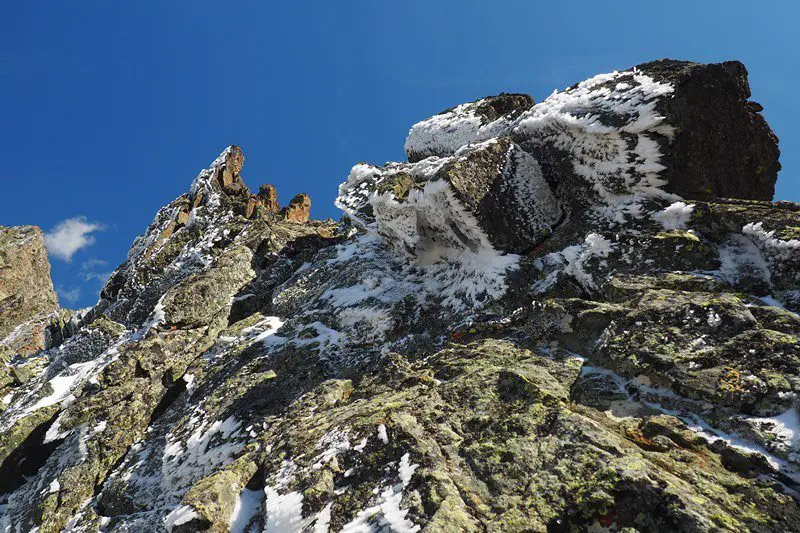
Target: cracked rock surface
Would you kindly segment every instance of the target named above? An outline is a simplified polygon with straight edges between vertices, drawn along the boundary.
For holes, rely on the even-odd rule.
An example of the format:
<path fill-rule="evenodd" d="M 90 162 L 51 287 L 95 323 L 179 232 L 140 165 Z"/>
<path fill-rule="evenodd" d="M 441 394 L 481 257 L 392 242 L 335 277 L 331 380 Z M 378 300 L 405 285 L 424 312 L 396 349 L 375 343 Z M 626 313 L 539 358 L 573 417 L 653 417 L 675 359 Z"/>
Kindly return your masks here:
<path fill-rule="evenodd" d="M 254 195 L 242 179 L 245 160 L 240 148 L 231 146 L 194 179 L 188 192 L 160 210 L 105 286 L 95 307 L 79 314 L 57 308 L 45 256 L 33 275 L 0 256 L 0 276 L 34 275 L 44 297 L 30 314 L 49 313 L 40 345 L 25 350 L 12 332 L 28 318 L 1 313 L 0 434 L 0 532 L 173 532 L 662 531 L 798 531 L 800 515 L 800 204 L 770 201 L 779 167 L 777 141 L 750 98 L 746 69 L 738 62 L 709 65 L 663 60 L 585 80 L 538 103 L 526 95 L 504 94 L 461 105 L 413 125 L 405 144 L 409 162 L 355 166 L 339 189 L 340 222 L 314 221 L 306 194 L 281 210 L 271 185 Z"/>

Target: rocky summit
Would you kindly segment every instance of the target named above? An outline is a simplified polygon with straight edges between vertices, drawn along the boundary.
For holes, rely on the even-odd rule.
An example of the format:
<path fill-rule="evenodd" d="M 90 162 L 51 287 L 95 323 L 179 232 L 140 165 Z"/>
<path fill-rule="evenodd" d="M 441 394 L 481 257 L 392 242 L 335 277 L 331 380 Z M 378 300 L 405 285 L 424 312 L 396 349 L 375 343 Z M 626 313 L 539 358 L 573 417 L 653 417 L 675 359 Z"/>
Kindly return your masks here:
<path fill-rule="evenodd" d="M 95 307 L 78 312 L 58 309 L 38 229 L 2 229 L 0 236 L 0 362 L 0 532 L 399 532 L 799 531 L 800 512 L 800 203 L 771 202 L 778 170 L 778 141 L 750 96 L 746 68 L 739 62 L 706 65 L 662 60 L 588 79 L 536 103 L 527 95 L 503 94 L 463 104 L 413 125 L 405 142 L 408 162 L 355 166 L 339 189 L 340 222 L 310 220 L 311 200 L 302 193 L 281 209 L 274 186 L 263 186 L 254 195 L 243 180 L 244 154 L 232 145 L 195 178 L 188 192 L 161 209 L 107 282 Z M 20 342 L 21 333 L 35 331 L 34 342 Z"/>

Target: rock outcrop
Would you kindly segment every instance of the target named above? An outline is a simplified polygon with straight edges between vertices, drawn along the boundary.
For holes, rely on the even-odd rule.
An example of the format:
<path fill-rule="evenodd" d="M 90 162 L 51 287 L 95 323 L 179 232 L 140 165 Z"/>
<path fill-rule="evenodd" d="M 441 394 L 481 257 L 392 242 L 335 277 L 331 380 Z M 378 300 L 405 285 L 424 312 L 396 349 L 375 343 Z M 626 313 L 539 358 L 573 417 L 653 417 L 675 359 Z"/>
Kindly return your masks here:
<path fill-rule="evenodd" d="M 0 381 L 0 531 L 404 531 L 794 531 L 800 522 L 800 204 L 770 201 L 778 164 L 776 140 L 748 97 L 746 71 L 737 63 L 710 65 L 662 61 L 593 78 L 535 104 L 529 96 L 505 94 L 462 105 L 414 125 L 405 144 L 410 162 L 354 166 L 336 201 L 346 216 L 338 223 L 309 220 L 310 200 L 300 194 L 281 212 L 273 189 L 263 187 L 255 198 L 241 179 L 244 156 L 231 146 L 193 181 L 190 191 L 162 209 L 109 280 L 96 307 L 56 347 L 6 360 L 6 372 L 25 377 Z"/>
<path fill-rule="evenodd" d="M 310 218 L 311 201 L 309 195 L 301 193 L 294 197 L 284 211 L 284 215 L 288 221 L 301 224 L 308 222 Z"/>
<path fill-rule="evenodd" d="M 50 267 L 45 246 L 44 236 L 39 228 L 35 226 L 0 227 L 0 342 L 8 349 L 24 355 L 29 355 L 45 348 L 46 342 L 46 327 L 48 319 L 58 308 L 58 301 L 50 276 Z"/>

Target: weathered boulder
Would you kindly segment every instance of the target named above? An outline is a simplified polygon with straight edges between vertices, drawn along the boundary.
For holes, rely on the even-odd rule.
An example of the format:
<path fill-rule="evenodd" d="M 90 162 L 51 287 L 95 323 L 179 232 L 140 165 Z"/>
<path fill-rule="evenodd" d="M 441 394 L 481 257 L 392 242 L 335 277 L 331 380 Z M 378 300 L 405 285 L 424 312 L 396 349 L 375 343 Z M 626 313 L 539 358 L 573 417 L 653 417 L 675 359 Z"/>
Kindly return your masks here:
<path fill-rule="evenodd" d="M 726 197 L 759 200 L 771 200 L 774 194 L 774 186 L 780 169 L 778 140 L 761 114 L 762 106 L 749 100 L 751 95 L 745 66 L 736 60 L 717 64 L 701 64 L 684 61 L 661 60 L 637 66 L 637 70 L 650 76 L 657 82 L 667 82 L 674 88 L 671 96 L 660 101 L 656 109 L 666 117 L 666 122 L 675 128 L 674 137 L 661 162 L 668 168 L 661 174 L 667 182 L 665 189 L 690 199 L 708 199 L 716 197 Z"/>
<path fill-rule="evenodd" d="M 545 179 L 558 191 L 573 195 L 568 203 L 575 204 L 576 184 L 588 182 L 589 193 L 619 210 L 642 197 L 664 196 L 666 191 L 691 199 L 707 199 L 720 196 L 762 200 L 771 200 L 779 166 L 777 139 L 760 113 L 761 106 L 748 100 L 750 96 L 746 68 L 738 62 L 704 65 L 684 61 L 660 60 L 635 67 L 629 70 L 600 75 L 553 94 L 538 105 L 518 97 L 508 102 L 509 94 L 500 96 L 506 104 L 490 113 L 486 113 L 488 98 L 462 105 L 413 125 L 406 140 L 406 150 L 412 162 L 430 156 L 447 157 L 466 144 L 485 141 L 489 138 L 510 135 L 542 165 Z"/>
<path fill-rule="evenodd" d="M 542 176 L 538 162 L 507 138 L 492 140 L 464 149 L 452 157 L 437 160 L 435 164 L 423 163 L 404 165 L 390 164 L 382 168 L 361 165 L 354 168 L 347 182 L 340 187 L 340 202 L 352 216 L 365 221 L 373 219 L 378 230 L 396 246 L 427 262 L 447 249 L 467 249 L 476 252 L 486 247 L 505 252 L 525 253 L 547 236 L 563 215 L 561 209 Z M 364 196 L 365 191 L 374 192 L 373 196 Z"/>
<path fill-rule="evenodd" d="M 405 149 L 409 162 L 417 162 L 430 156 L 450 155 L 469 142 L 487 140 L 504 132 L 515 119 L 534 105 L 533 97 L 524 94 L 502 93 L 500 95 L 486 97 L 471 103 L 465 104 L 446 110 L 427 120 L 417 123 L 412 127 L 405 144 Z"/>

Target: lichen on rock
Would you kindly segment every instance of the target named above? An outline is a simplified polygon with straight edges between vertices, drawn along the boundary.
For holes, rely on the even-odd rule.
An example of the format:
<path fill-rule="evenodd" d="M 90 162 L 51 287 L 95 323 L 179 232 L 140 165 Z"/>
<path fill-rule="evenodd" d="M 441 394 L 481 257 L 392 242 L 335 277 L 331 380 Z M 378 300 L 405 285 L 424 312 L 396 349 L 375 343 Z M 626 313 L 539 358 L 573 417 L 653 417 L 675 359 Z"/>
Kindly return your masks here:
<path fill-rule="evenodd" d="M 48 342 L 27 351 L 7 338 L 0 345 L 0 531 L 404 531 L 793 531 L 800 525 L 800 232 L 800 206 L 770 200 L 778 166 L 777 142 L 750 97 L 745 68 L 736 62 L 710 65 L 664 60 L 591 78 L 535 104 L 527 95 L 505 94 L 458 106 L 412 126 L 405 144 L 409 162 L 353 166 L 336 202 L 346 216 L 339 222 L 310 220 L 310 198 L 301 194 L 282 210 L 271 185 L 252 195 L 243 178 L 242 150 L 232 145 L 194 179 L 189 192 L 162 208 L 106 284 L 95 308 L 73 314 L 46 300 Z M 36 286 L 53 289 L 44 264 Z"/>

